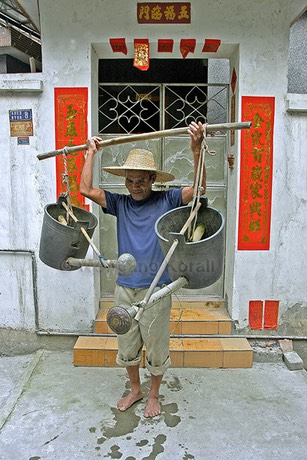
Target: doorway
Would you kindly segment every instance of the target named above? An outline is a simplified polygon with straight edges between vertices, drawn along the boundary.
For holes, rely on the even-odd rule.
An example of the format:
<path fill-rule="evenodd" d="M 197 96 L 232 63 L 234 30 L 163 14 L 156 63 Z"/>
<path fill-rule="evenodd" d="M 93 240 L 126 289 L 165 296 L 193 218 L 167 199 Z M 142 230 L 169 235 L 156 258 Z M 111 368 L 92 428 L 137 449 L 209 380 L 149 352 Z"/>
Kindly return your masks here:
<path fill-rule="evenodd" d="M 208 83 L 208 60 L 201 59 L 177 60 L 165 60 L 151 59 L 149 71 L 143 72 L 134 68 L 130 59 L 110 60 L 99 60 L 98 111 L 99 135 L 104 138 L 185 127 L 193 120 L 215 124 L 228 122 L 228 84 L 220 84 Z M 103 166 L 122 164 L 131 148 L 144 148 L 153 151 L 157 168 L 170 172 L 177 178 L 169 184 L 158 184 L 156 188 L 161 189 L 185 186 L 193 182 L 193 164 L 188 135 L 178 135 L 138 142 L 133 142 L 104 148 L 103 154 L 100 158 L 100 186 L 112 192 L 126 193 L 122 178 L 105 173 L 102 169 Z M 218 133 L 213 137 L 208 137 L 207 141 L 211 155 L 206 155 L 207 179 L 207 196 L 210 207 L 217 208 L 226 218 L 226 187 L 227 167 L 226 163 L 227 135 L 223 133 Z M 99 211 L 100 246 L 102 254 L 111 259 L 117 258 L 116 227 L 116 219 Z M 224 275 L 215 284 L 203 289 L 194 290 L 180 289 L 177 294 L 181 297 L 220 299 L 224 298 Z M 116 272 L 101 270 L 101 298 L 113 296 L 116 278 Z"/>

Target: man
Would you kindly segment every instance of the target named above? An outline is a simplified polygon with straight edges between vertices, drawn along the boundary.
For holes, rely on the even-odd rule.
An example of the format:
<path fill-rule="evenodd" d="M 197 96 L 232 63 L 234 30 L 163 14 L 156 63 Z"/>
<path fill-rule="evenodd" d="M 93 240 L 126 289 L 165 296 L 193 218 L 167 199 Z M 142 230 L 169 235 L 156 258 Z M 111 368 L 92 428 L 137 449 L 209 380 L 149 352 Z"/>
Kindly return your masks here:
<path fill-rule="evenodd" d="M 175 179 L 172 174 L 157 170 L 152 154 L 149 150 L 139 149 L 131 150 L 124 165 L 120 167 L 108 167 L 102 168 L 113 174 L 125 177 L 125 184 L 130 195 L 123 195 L 109 192 L 92 186 L 92 171 L 94 156 L 97 151 L 97 143 L 102 139 L 93 137 L 87 141 L 87 155 L 81 176 L 80 187 L 81 194 L 87 197 L 102 207 L 103 211 L 117 217 L 118 255 L 129 253 L 135 257 L 137 264 L 135 272 L 129 276 L 118 275 L 114 296 L 115 304 L 127 308 L 132 304 L 142 301 L 164 258 L 154 229 L 155 223 L 159 217 L 171 209 L 188 204 L 193 199 L 194 185 L 163 191 L 152 191 L 153 182 L 165 182 Z M 154 417 L 160 414 L 159 390 L 164 373 L 170 365 L 169 353 L 171 296 L 166 296 L 160 302 L 145 310 L 139 321 L 133 320 L 133 325 L 127 333 L 118 336 L 118 348 L 117 363 L 127 369 L 131 387 L 130 393 L 118 401 L 117 407 L 120 411 L 124 411 L 143 398 L 139 372 L 139 367 L 142 356 L 142 347 L 146 345 L 146 366 L 151 375 L 151 384 L 144 413 L 145 417 Z M 194 164 L 194 182 L 196 177 L 204 131 L 202 123 L 191 122 L 187 131 L 190 135 Z M 161 276 L 156 289 L 171 282 L 167 270 Z M 206 187 L 206 172 L 204 167 L 202 188 L 204 194 Z"/>

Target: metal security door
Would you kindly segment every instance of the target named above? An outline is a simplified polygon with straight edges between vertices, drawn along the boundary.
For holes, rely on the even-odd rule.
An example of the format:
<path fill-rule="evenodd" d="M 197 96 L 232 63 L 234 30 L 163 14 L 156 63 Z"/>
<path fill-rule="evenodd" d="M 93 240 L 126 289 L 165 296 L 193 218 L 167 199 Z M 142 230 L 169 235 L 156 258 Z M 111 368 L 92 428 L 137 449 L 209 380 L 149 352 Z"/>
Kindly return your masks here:
<path fill-rule="evenodd" d="M 192 121 L 206 121 L 210 124 L 214 124 L 227 122 L 228 85 L 188 84 L 158 84 L 108 84 L 104 83 L 99 86 L 99 133 L 102 138 L 176 128 L 185 127 Z M 155 189 L 164 189 L 168 187 L 179 187 L 191 184 L 194 176 L 192 154 L 190 150 L 190 140 L 188 135 L 180 135 L 107 147 L 103 151 L 100 160 L 100 186 L 112 192 L 127 193 L 122 178 L 105 173 L 102 169 L 103 166 L 122 164 L 131 148 L 146 148 L 153 152 L 157 167 L 175 175 L 176 180 L 168 184 L 157 184 Z M 207 196 L 210 206 L 217 209 L 226 215 L 226 162 L 227 136 L 221 132 L 213 137 L 208 137 L 207 142 L 211 153 L 206 155 L 207 178 Z M 100 210 L 99 223 L 101 252 L 108 258 L 113 259 L 117 257 L 116 229 L 116 221 L 114 217 L 106 215 Z M 207 288 L 194 290 L 182 289 L 176 294 L 181 297 L 223 298 L 224 275 L 218 281 Z M 113 296 L 116 277 L 116 272 L 101 270 L 101 297 Z"/>

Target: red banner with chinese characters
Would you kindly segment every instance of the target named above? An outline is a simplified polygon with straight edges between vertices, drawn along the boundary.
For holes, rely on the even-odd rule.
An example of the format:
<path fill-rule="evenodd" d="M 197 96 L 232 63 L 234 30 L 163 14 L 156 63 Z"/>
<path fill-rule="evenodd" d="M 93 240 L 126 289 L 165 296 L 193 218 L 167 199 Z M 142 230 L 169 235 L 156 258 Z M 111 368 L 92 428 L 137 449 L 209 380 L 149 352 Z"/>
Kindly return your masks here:
<path fill-rule="evenodd" d="M 169 2 L 165 3 L 159 2 L 144 2 L 140 3 L 137 3 L 137 19 L 138 23 L 159 24 L 172 24 L 191 23 L 191 6 L 190 2 Z"/>
<path fill-rule="evenodd" d="M 56 149 L 61 149 L 66 146 L 80 145 L 85 144 L 87 138 L 88 88 L 54 88 L 55 117 L 55 137 Z M 84 163 L 84 150 L 67 156 L 67 165 L 69 180 L 71 204 L 88 210 L 89 206 L 84 204 L 84 197 L 80 194 L 79 187 L 81 174 Z M 62 180 L 62 173 L 64 173 L 64 163 L 63 156 L 56 156 L 56 163 L 57 196 L 66 191 L 66 187 Z"/>
<path fill-rule="evenodd" d="M 242 96 L 242 122 L 248 121 L 252 121 L 252 129 L 246 129 L 241 131 L 241 156 L 240 179 L 239 218 L 238 233 L 238 250 L 268 250 L 270 246 L 271 211 L 272 191 L 273 159 L 274 114 L 275 106 L 275 97 L 254 97 Z"/>

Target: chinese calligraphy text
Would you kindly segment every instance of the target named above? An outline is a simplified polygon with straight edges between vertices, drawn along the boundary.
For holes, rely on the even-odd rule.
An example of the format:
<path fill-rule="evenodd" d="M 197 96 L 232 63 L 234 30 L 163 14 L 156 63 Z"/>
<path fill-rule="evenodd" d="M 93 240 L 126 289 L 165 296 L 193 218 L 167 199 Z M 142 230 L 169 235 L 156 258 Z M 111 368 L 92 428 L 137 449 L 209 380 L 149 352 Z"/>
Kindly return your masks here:
<path fill-rule="evenodd" d="M 138 23 L 142 23 L 159 24 L 163 23 L 166 24 L 191 23 L 191 4 L 188 2 L 181 2 L 177 3 L 173 2 L 168 3 L 156 2 L 144 2 L 140 3 L 137 3 L 137 19 Z"/>
<path fill-rule="evenodd" d="M 88 88 L 55 88 L 55 131 L 56 149 L 60 149 L 66 146 L 71 146 L 85 144 L 87 137 L 87 120 Z M 79 152 L 67 156 L 67 164 L 71 204 L 88 210 L 88 205 L 84 205 L 84 197 L 80 194 L 79 189 L 80 177 L 84 162 L 84 152 Z M 57 156 L 56 161 L 57 187 L 57 196 L 66 191 L 66 187 L 62 180 L 62 175 L 64 172 L 64 162 L 62 156 Z"/>
<path fill-rule="evenodd" d="M 252 121 L 252 128 L 241 133 L 241 152 L 240 185 L 239 220 L 238 241 L 238 250 L 268 250 L 270 246 L 271 208 L 272 189 L 273 149 L 274 115 L 275 97 L 246 97 L 242 96 L 242 121 Z"/>

